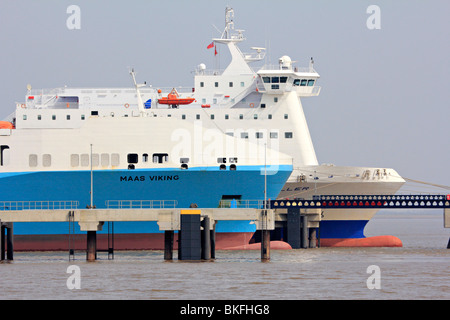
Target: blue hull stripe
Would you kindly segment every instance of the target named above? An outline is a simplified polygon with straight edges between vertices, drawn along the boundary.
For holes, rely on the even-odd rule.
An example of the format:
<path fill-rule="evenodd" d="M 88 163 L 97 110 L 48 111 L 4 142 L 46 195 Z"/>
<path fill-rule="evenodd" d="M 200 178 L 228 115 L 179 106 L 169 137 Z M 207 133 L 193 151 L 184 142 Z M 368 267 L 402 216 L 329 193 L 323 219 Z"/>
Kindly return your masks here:
<path fill-rule="evenodd" d="M 107 170 L 94 171 L 94 203 L 97 208 L 105 208 L 105 200 L 178 200 L 177 208 L 187 208 L 194 202 L 201 208 L 216 208 L 223 195 L 239 195 L 241 199 L 256 200 L 264 200 L 264 166 L 237 166 L 237 171 L 221 170 L 217 167 L 211 168 L 194 168 L 186 170 L 177 169 L 167 169 Z M 79 201 L 79 207 L 83 208 L 90 203 L 90 171 L 50 171 L 52 172 L 0 173 L 0 201 L 41 201 L 74 200 Z M 68 234 L 68 223 L 15 223 L 15 234 Z M 279 166 L 277 172 L 268 171 L 267 180 L 267 190 L 268 198 L 276 198 L 292 171 L 292 166 Z M 114 222 L 115 233 L 155 233 L 160 232 L 156 222 Z M 255 226 L 247 221 L 220 221 L 217 226 L 216 232 L 255 232 Z M 74 227 L 79 230 L 77 222 Z"/>

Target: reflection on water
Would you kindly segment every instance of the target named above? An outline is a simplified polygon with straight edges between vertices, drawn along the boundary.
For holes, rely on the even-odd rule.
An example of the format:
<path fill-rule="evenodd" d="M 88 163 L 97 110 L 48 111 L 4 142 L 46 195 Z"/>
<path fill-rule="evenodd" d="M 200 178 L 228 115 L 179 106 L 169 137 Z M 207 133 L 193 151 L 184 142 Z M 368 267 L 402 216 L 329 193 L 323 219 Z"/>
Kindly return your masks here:
<path fill-rule="evenodd" d="M 450 281 L 448 269 L 450 262 L 450 250 L 446 250 L 450 229 L 444 229 L 442 223 L 442 213 L 433 214 L 413 213 L 406 215 L 379 212 L 366 228 L 366 236 L 388 234 L 400 237 L 404 244 L 404 248 L 327 248 L 280 251 L 272 250 L 270 263 L 261 263 L 259 251 L 217 251 L 215 262 L 205 262 L 163 261 L 163 251 L 146 251 L 116 252 L 114 260 L 107 260 L 107 253 L 98 253 L 98 261 L 89 263 L 85 261 L 85 252 L 76 252 L 74 261 L 69 261 L 68 252 L 15 252 L 14 261 L 0 263 L 0 277 L 2 285 L 0 299 L 155 299 L 244 300 L 265 299 L 282 300 L 305 299 L 450 299 Z M 67 281 L 72 274 L 66 273 L 69 265 L 77 265 L 80 269 L 81 289 L 68 290 Z M 372 275 L 366 271 L 371 264 L 379 267 L 381 289 L 368 290 L 366 281 Z"/>

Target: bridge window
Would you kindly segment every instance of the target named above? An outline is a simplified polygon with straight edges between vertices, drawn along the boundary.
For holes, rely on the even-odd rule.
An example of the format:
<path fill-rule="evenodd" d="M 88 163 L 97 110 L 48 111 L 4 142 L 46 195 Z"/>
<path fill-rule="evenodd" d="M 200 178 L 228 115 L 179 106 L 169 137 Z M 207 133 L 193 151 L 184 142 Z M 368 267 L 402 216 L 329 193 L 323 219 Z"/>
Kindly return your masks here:
<path fill-rule="evenodd" d="M 301 86 L 306 86 L 307 84 L 307 80 L 306 79 L 302 79 L 300 85 Z"/>
<path fill-rule="evenodd" d="M 293 82 L 294 87 L 295 86 L 299 86 L 300 84 L 300 79 L 294 79 Z"/>
<path fill-rule="evenodd" d="M 285 132 L 285 137 L 286 139 L 290 139 L 293 138 L 293 133 L 291 132 Z"/>
<path fill-rule="evenodd" d="M 280 77 L 280 83 L 286 83 L 287 81 L 287 77 Z"/>
<path fill-rule="evenodd" d="M 263 82 L 266 83 L 270 83 L 270 77 L 263 77 Z"/>
<path fill-rule="evenodd" d="M 314 84 L 314 80 L 308 80 L 308 86 L 313 86 Z"/>

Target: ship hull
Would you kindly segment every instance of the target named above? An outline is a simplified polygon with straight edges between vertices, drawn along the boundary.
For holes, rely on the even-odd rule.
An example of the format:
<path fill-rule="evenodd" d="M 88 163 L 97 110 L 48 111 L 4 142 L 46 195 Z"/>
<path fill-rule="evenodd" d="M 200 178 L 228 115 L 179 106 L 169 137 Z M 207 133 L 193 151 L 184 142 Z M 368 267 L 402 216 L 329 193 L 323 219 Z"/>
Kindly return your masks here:
<path fill-rule="evenodd" d="M 348 167 L 320 166 L 315 166 L 305 170 L 309 172 L 316 170 L 322 174 L 322 178 L 306 182 L 287 182 L 277 199 L 313 199 L 314 196 L 323 195 L 361 195 L 370 194 L 374 195 L 391 194 L 395 194 L 402 186 L 406 182 L 401 178 L 396 176 L 382 179 L 361 179 L 361 177 L 356 177 L 355 172 L 361 173 L 368 168 Z M 323 209 L 322 219 L 320 223 L 320 245 L 323 247 L 332 247 L 336 246 L 347 247 L 383 247 L 402 246 L 400 239 L 389 235 L 382 235 L 374 237 L 365 237 L 364 230 L 367 224 L 379 210 L 377 209 Z"/>
<path fill-rule="evenodd" d="M 237 166 L 236 170 L 220 170 L 216 168 L 165 169 L 137 170 L 101 170 L 93 172 L 93 203 L 98 208 L 105 208 L 107 200 L 175 200 L 177 208 L 186 208 L 195 203 L 200 208 L 216 208 L 224 196 L 245 200 L 262 200 L 264 196 L 264 168 L 260 166 Z M 56 201 L 65 200 L 78 201 L 81 208 L 90 204 L 90 171 L 73 171 L 71 172 L 44 172 L 0 174 L 0 181 L 4 187 L 0 196 L 0 201 L 5 201 L 2 205 L 7 207 L 9 201 Z M 14 222 L 15 250 L 68 250 L 69 240 L 79 249 L 85 248 L 85 232 L 80 231 L 78 224 L 70 226 L 74 230 L 69 234 L 69 222 L 44 222 L 40 223 Z M 164 249 L 164 231 L 160 231 L 156 222 L 114 222 L 115 248 L 131 250 L 146 249 Z M 218 249 L 247 244 L 256 230 L 255 225 L 246 220 L 241 221 L 219 221 L 216 226 L 217 237 L 216 248 Z M 276 197 L 292 171 L 292 166 L 279 165 L 277 171 L 267 175 L 267 196 Z M 108 229 L 106 221 L 102 231 L 98 231 L 99 247 L 108 237 Z"/>

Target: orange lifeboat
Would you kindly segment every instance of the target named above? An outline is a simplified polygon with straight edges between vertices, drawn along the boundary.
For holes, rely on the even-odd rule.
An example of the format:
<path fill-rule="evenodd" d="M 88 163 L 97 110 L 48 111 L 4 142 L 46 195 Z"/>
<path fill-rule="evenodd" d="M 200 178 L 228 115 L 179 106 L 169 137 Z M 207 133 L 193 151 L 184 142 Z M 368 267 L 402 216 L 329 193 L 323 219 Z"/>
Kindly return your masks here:
<path fill-rule="evenodd" d="M 4 121 L 0 121 L 0 129 L 15 129 L 14 125 L 10 122 Z"/>
<path fill-rule="evenodd" d="M 178 93 L 174 87 L 167 97 L 163 97 L 159 99 L 158 98 L 158 103 L 162 104 L 175 105 L 186 105 L 191 103 L 196 99 L 194 98 L 189 98 L 191 97 L 184 98 L 180 98 Z"/>

